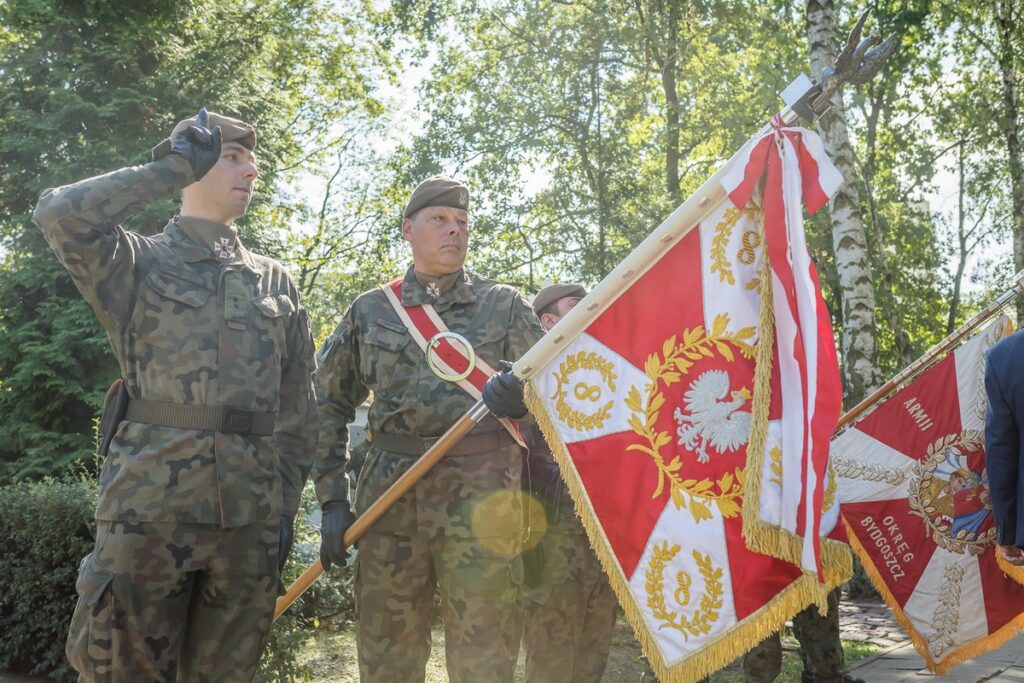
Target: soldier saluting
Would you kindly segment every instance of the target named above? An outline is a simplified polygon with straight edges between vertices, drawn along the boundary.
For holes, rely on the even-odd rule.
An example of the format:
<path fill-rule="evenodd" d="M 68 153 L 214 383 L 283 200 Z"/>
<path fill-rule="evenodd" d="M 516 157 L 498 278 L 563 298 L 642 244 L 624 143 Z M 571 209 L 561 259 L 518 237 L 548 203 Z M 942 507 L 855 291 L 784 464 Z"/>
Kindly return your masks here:
<path fill-rule="evenodd" d="M 417 185 L 405 207 L 401 233 L 412 249 L 413 264 L 403 277 L 357 297 L 320 352 L 317 385 L 321 414 L 320 458 L 316 470 L 317 494 L 324 510 L 321 555 L 325 568 L 345 560 L 342 537 L 351 520 L 345 467 L 347 427 L 371 389 L 375 397 L 368 416 L 370 447 L 357 484 L 355 506 L 361 514 L 481 396 L 494 416 L 523 417 L 522 388 L 509 373 L 497 374 L 485 388 L 480 386 L 501 361 L 519 359 L 543 334 L 530 305 L 513 289 L 464 270 L 469 231 L 469 189 L 460 182 L 438 175 Z M 517 603 L 522 578 L 520 484 L 522 454 L 515 426 L 488 416 L 360 538 L 355 577 L 358 655 L 361 682 L 422 682 L 429 653 L 434 591 L 440 586 L 449 680 L 455 683 L 512 681 L 521 633 L 521 614 Z M 425 356 L 424 349 L 438 331 L 461 334 L 485 368 L 465 377 L 473 386 L 436 377 L 429 364 L 447 348 L 450 377 L 474 365 L 460 341 Z"/>
<path fill-rule="evenodd" d="M 176 125 L 169 138 L 154 148 L 152 162 L 43 192 L 33 218 L 106 331 L 122 373 L 121 399 L 127 414 L 106 417 L 109 447 L 101 474 L 95 550 L 83 560 L 77 583 L 79 598 L 65 651 L 83 681 L 252 680 L 271 622 L 280 571 L 291 543 L 291 528 L 316 442 L 316 414 L 311 377 L 314 365 L 309 324 L 293 282 L 279 263 L 245 249 L 233 224 L 248 208 L 257 175 L 254 130 L 248 123 L 203 111 Z M 118 222 L 155 200 L 180 191 L 181 210 L 155 238 L 124 231 Z"/>

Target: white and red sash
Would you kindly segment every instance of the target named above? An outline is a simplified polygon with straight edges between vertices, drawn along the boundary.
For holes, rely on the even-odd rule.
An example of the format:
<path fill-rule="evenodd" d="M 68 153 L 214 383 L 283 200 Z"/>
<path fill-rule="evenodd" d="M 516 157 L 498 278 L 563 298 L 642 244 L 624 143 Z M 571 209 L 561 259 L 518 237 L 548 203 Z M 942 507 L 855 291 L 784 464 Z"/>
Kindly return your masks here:
<path fill-rule="evenodd" d="M 401 303 L 401 295 L 404 278 L 400 278 L 381 286 L 382 291 L 420 348 L 426 354 L 429 340 L 439 333 L 449 331 L 447 327 L 435 309 L 429 304 L 406 306 Z M 441 339 L 433 349 L 434 361 L 440 370 L 450 375 L 459 375 L 468 367 L 469 361 L 465 350 L 450 343 L 448 339 Z M 494 370 L 477 355 L 472 369 L 467 378 L 454 382 L 476 401 L 481 399 L 483 387 L 489 378 L 495 374 Z M 517 443 L 525 447 L 525 443 L 516 422 L 509 418 L 497 418 Z"/>

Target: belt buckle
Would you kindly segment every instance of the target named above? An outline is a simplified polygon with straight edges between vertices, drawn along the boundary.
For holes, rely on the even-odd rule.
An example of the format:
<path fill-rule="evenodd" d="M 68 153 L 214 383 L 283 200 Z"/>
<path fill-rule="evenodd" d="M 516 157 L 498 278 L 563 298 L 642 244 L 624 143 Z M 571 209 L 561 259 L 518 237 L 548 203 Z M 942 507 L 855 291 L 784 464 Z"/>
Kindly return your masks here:
<path fill-rule="evenodd" d="M 254 415 L 251 411 L 227 407 L 224 412 L 221 431 L 224 433 L 251 433 L 254 420 Z"/>
<path fill-rule="evenodd" d="M 433 447 L 441 438 L 441 436 L 436 436 L 432 437 L 421 437 L 422 442 L 425 447 L 425 451 Z"/>

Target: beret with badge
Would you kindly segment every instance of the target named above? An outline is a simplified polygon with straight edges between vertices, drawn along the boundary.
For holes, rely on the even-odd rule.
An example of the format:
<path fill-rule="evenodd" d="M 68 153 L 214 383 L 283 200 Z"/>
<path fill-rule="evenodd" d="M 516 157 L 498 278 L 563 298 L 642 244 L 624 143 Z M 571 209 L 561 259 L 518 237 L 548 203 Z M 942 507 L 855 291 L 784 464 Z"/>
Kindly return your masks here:
<path fill-rule="evenodd" d="M 419 183 L 412 193 L 404 209 L 404 217 L 409 218 L 420 209 L 431 206 L 442 206 L 460 209 L 469 212 L 469 191 L 466 185 L 452 178 L 441 175 L 436 175 L 428 178 Z"/>

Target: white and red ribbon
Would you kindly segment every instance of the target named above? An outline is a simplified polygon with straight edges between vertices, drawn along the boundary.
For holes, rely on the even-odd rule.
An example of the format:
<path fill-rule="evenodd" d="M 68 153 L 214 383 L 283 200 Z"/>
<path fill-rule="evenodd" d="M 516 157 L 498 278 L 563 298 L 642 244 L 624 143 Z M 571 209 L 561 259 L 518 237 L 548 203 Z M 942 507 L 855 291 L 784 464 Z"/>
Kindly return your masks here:
<path fill-rule="evenodd" d="M 433 307 L 429 304 L 406 306 L 401 303 L 403 279 L 397 279 L 387 284 L 381 285 L 381 289 L 421 350 L 427 353 L 429 340 L 439 333 L 448 331 L 447 326 Z M 459 375 L 468 368 L 470 361 L 466 352 L 446 339 L 441 339 L 432 351 L 436 363 L 443 372 L 452 375 Z M 480 401 L 484 384 L 496 372 L 478 356 L 475 356 L 475 363 L 468 376 L 464 379 L 454 382 L 475 400 Z M 525 447 L 525 443 L 515 421 L 508 418 L 498 418 L 512 437 L 521 445 Z"/>
<path fill-rule="evenodd" d="M 842 392 L 830 318 L 822 298 L 817 274 L 808 250 L 804 228 L 802 205 L 812 214 L 826 204 L 842 182 L 841 175 L 824 152 L 820 137 L 811 130 L 786 125 L 777 113 L 766 133 L 751 140 L 739 155 L 737 162 L 723 177 L 722 183 L 735 207 L 745 207 L 761 178 L 765 177 L 764 202 L 764 222 L 766 249 L 771 266 L 777 364 L 781 388 L 783 473 L 780 527 L 802 538 L 801 566 L 822 576 L 819 531 L 824 491 L 826 486 L 829 443 L 841 410 Z"/>

